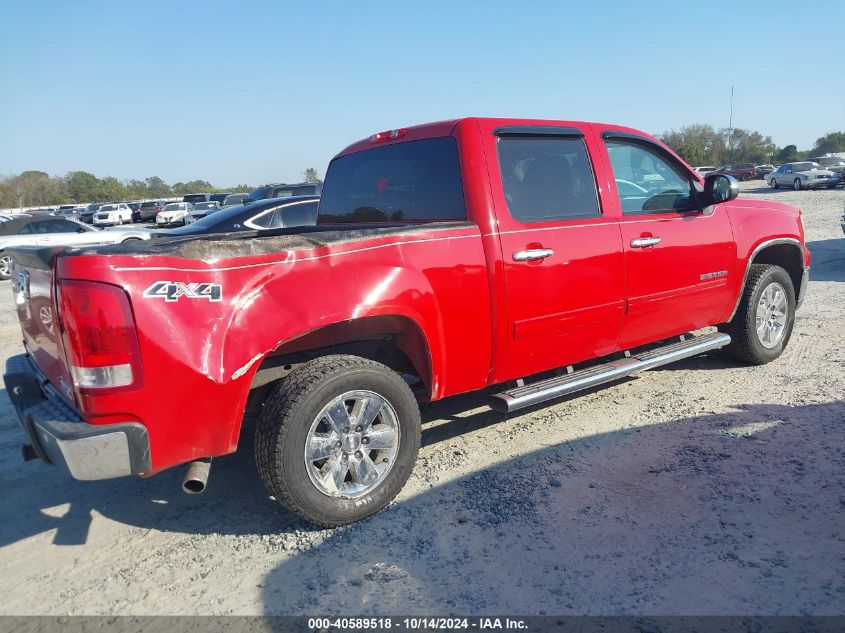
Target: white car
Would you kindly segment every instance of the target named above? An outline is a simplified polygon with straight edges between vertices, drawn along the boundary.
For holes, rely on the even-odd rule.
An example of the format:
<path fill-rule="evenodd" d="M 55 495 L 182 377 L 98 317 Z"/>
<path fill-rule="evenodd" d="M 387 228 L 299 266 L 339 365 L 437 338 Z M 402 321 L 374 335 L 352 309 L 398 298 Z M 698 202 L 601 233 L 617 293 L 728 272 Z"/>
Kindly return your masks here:
<path fill-rule="evenodd" d="M 711 172 L 718 170 L 715 166 L 698 166 L 700 167 L 695 167 L 695 171 L 701 175 L 704 176 Z"/>
<path fill-rule="evenodd" d="M 193 204 L 186 202 L 167 203 L 162 210 L 156 215 L 156 226 L 177 226 L 186 225 L 188 217 L 193 209 Z"/>
<path fill-rule="evenodd" d="M 132 210 L 127 204 L 123 203 L 106 204 L 99 208 L 93 216 L 93 225 L 103 226 L 127 223 L 132 223 Z"/>
<path fill-rule="evenodd" d="M 13 218 L 0 224 L 0 279 L 8 279 L 11 274 L 12 257 L 5 252 L 8 247 L 23 246 L 79 246 L 117 243 L 146 240 L 152 237 L 148 231 L 136 229 L 116 229 L 102 230 L 71 219 L 47 216 L 28 216 Z"/>

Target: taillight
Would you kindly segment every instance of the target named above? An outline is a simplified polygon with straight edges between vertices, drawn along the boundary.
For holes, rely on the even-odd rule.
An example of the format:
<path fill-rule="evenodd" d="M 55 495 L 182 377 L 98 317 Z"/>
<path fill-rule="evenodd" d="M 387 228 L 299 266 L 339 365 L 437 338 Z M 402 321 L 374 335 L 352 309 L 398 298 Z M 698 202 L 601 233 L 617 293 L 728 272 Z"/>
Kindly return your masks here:
<path fill-rule="evenodd" d="M 387 141 L 402 137 L 408 132 L 407 128 L 401 128 L 388 131 L 380 132 L 373 135 L 369 138 L 370 142 L 374 143 Z"/>
<path fill-rule="evenodd" d="M 140 386 L 140 354 L 134 320 L 128 297 L 124 291 L 118 287 L 102 283 L 83 281 L 60 281 L 58 285 L 60 317 L 62 325 L 62 337 L 74 386 L 81 391 L 90 391 Z"/>

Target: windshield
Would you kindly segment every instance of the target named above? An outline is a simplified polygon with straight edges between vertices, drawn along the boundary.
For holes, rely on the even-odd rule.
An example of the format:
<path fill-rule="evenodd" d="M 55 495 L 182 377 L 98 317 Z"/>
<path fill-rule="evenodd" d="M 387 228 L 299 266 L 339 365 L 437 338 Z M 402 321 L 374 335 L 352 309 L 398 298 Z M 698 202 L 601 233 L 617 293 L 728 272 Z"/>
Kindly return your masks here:
<path fill-rule="evenodd" d="M 205 202 L 201 203 L 194 204 L 194 210 L 206 210 L 217 207 L 217 204 L 214 202 Z"/>
<path fill-rule="evenodd" d="M 186 206 L 182 203 L 174 203 L 172 204 L 167 204 L 163 209 L 163 211 L 175 211 L 184 210 Z"/>
<path fill-rule="evenodd" d="M 845 165 L 845 160 L 840 158 L 832 157 L 823 157 L 818 159 L 818 163 L 823 167 L 836 166 L 841 166 Z"/>
<path fill-rule="evenodd" d="M 806 171 L 810 171 L 814 169 L 818 169 L 818 165 L 814 163 L 808 162 L 801 163 L 795 163 L 793 166 L 793 171 L 797 172 Z"/>
<path fill-rule="evenodd" d="M 101 207 L 100 207 L 99 211 L 102 212 L 108 212 L 117 210 L 119 208 L 115 205 L 105 205 Z"/>
<path fill-rule="evenodd" d="M 183 202 L 204 202 L 208 200 L 208 194 L 190 194 L 183 197 Z"/>

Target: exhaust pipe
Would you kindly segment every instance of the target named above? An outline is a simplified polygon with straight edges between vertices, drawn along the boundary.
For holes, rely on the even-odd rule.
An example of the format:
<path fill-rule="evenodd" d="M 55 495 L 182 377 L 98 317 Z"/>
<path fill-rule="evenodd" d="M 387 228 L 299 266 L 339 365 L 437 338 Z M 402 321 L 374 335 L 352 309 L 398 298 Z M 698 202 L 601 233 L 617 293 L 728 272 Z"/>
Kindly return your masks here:
<path fill-rule="evenodd" d="M 183 478 L 182 487 L 183 491 L 188 494 L 200 494 L 205 490 L 210 472 L 211 462 L 211 458 L 209 457 L 190 462 Z"/>

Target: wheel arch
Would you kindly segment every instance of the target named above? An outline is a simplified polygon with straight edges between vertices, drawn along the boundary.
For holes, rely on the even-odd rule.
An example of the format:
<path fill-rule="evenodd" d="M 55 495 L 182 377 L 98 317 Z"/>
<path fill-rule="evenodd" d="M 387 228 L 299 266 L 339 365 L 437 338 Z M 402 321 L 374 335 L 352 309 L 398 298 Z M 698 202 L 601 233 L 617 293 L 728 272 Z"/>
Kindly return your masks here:
<path fill-rule="evenodd" d="M 326 325 L 284 342 L 263 356 L 252 375 L 245 410 L 245 418 L 256 416 L 262 403 L 275 383 L 289 374 L 298 366 L 314 359 L 330 355 L 344 354 L 356 356 L 379 362 L 399 373 L 419 379 L 415 390 L 423 399 L 432 398 L 435 386 L 432 354 L 428 339 L 422 327 L 412 317 L 396 314 L 384 314 L 365 317 Z"/>
<path fill-rule="evenodd" d="M 800 241 L 796 238 L 783 237 L 764 241 L 757 245 L 746 260 L 741 282 L 738 287 L 737 295 L 731 312 L 726 321 L 732 320 L 739 306 L 752 264 L 770 264 L 779 266 L 785 269 L 789 275 L 796 293 L 796 300 L 800 301 L 801 297 L 797 296 L 801 291 L 805 268 L 804 263 L 804 252 Z"/>

